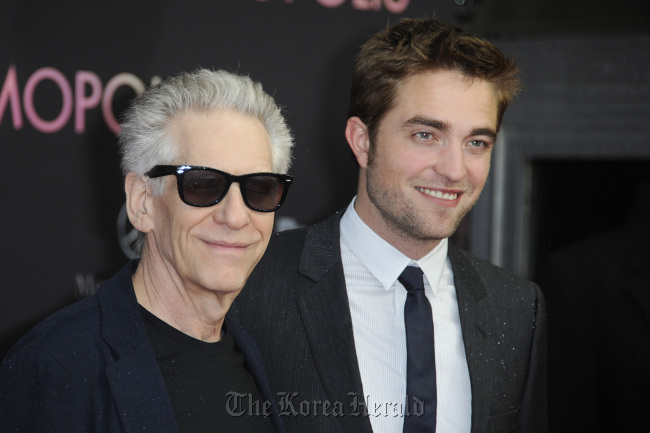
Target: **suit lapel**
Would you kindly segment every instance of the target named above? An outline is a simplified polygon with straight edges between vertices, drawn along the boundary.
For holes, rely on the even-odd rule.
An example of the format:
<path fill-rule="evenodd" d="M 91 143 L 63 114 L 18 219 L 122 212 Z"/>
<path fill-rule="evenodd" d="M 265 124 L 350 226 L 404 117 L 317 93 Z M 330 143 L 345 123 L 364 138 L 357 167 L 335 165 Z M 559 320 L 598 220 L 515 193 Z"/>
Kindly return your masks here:
<path fill-rule="evenodd" d="M 372 433 L 368 416 L 350 416 L 350 412 L 362 414 L 365 407 L 358 408 L 357 413 L 352 405 L 356 398 L 363 402 L 363 392 L 352 328 L 352 324 L 340 254 L 339 225 L 340 213 L 311 228 L 307 236 L 298 271 L 315 282 L 298 300 L 300 311 L 310 345 L 319 374 L 331 403 L 340 402 L 346 415 L 340 418 L 344 430 L 351 433 L 363 432 Z"/>
<path fill-rule="evenodd" d="M 143 343 L 127 355 L 121 358 L 114 364 L 107 369 L 106 373 L 125 431 L 151 431 L 163 433 L 178 433 L 177 426 L 169 398 L 150 344 Z"/>
<path fill-rule="evenodd" d="M 274 398 L 263 366 L 260 352 L 258 346 L 250 335 L 235 321 L 229 315 L 225 315 L 228 328 L 238 348 L 242 353 L 258 387 L 263 400 L 270 402 L 274 402 Z M 270 418 L 275 432 L 286 432 L 279 417 L 279 413 L 275 403 L 271 407 L 272 414 Z"/>
<path fill-rule="evenodd" d="M 449 245 L 449 255 L 453 270 L 463 338 L 469 371 L 472 395 L 472 433 L 483 431 L 488 419 L 491 401 L 493 373 L 490 359 L 497 359 L 491 331 L 492 327 L 486 288 L 476 272 L 472 263 L 462 251 Z"/>
<path fill-rule="evenodd" d="M 113 279 L 106 283 L 99 292 L 100 306 L 102 313 L 102 337 L 116 354 L 117 361 L 106 369 L 106 374 L 115 402 L 118 409 L 123 427 L 126 432 L 149 431 L 164 433 L 177 433 L 178 429 L 169 398 L 152 347 L 150 343 L 133 289 L 131 277 L 138 262 L 131 262 Z"/>

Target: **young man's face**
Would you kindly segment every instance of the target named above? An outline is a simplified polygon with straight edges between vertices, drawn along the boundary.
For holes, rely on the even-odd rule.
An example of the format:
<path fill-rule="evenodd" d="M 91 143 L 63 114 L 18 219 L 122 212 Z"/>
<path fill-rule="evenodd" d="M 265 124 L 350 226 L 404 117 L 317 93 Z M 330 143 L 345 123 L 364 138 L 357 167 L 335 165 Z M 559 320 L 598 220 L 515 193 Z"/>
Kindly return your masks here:
<path fill-rule="evenodd" d="M 481 80 L 469 80 L 456 71 L 437 71 L 420 74 L 409 78 L 399 86 L 393 108 L 389 110 L 378 125 L 375 143 L 370 144 L 365 171 L 365 192 L 360 188 L 356 208 L 362 218 L 378 234 L 415 260 L 426 254 L 443 239 L 452 235 L 462 219 L 476 202 L 485 184 L 489 171 L 491 151 L 496 139 L 497 123 L 497 98 L 491 85 Z"/>

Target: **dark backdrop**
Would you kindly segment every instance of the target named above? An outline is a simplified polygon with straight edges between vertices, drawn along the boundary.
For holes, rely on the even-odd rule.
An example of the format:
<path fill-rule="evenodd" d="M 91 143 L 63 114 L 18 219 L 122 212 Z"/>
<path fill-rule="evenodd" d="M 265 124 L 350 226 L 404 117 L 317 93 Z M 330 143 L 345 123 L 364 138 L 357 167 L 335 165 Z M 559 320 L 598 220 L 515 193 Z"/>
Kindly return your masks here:
<path fill-rule="evenodd" d="M 437 16 L 500 42 L 549 36 L 553 37 L 648 33 L 649 9 L 644 0 L 622 2 L 539 0 L 210 0 L 196 1 L 178 0 L 89 2 L 85 0 L 37 1 L 3 0 L 0 6 L 0 142 L 2 153 L 0 236 L 0 356 L 37 321 L 53 311 L 89 293 L 122 266 L 128 255 L 128 226 L 120 213 L 123 202 L 122 180 L 117 156 L 115 119 L 139 89 L 160 78 L 197 67 L 220 68 L 246 74 L 261 82 L 284 108 L 297 142 L 293 169 L 295 183 L 285 207 L 278 213 L 277 229 L 312 223 L 347 204 L 356 188 L 356 167 L 344 139 L 350 69 L 356 49 L 371 33 L 403 16 Z"/>

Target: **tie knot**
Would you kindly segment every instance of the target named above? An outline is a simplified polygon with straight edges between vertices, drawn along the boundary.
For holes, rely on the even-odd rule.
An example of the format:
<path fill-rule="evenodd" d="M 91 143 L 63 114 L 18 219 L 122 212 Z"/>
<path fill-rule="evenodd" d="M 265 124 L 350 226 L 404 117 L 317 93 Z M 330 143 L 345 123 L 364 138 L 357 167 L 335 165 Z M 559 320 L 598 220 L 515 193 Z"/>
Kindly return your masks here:
<path fill-rule="evenodd" d="M 398 279 L 403 286 L 409 291 L 414 290 L 424 290 L 423 276 L 423 272 L 419 267 L 411 266 L 407 266 L 402 273 Z"/>

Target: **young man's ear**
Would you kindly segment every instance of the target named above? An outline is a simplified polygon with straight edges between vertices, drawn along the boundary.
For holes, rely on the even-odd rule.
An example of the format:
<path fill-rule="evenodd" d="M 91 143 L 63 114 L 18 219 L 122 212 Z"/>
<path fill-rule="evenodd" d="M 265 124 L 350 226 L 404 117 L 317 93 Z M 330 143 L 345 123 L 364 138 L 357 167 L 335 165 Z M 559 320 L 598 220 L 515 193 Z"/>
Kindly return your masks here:
<path fill-rule="evenodd" d="M 126 176 L 125 181 L 126 203 L 126 208 L 129 219 L 134 228 L 143 233 L 147 233 L 153 229 L 153 218 L 150 210 L 151 206 L 148 181 L 144 176 L 140 176 L 133 172 L 129 172 Z"/>
<path fill-rule="evenodd" d="M 348 143 L 355 156 L 360 167 L 366 169 L 368 162 L 368 154 L 370 143 L 368 131 L 367 127 L 361 119 L 355 116 L 348 119 L 345 131 L 345 135 Z"/>

